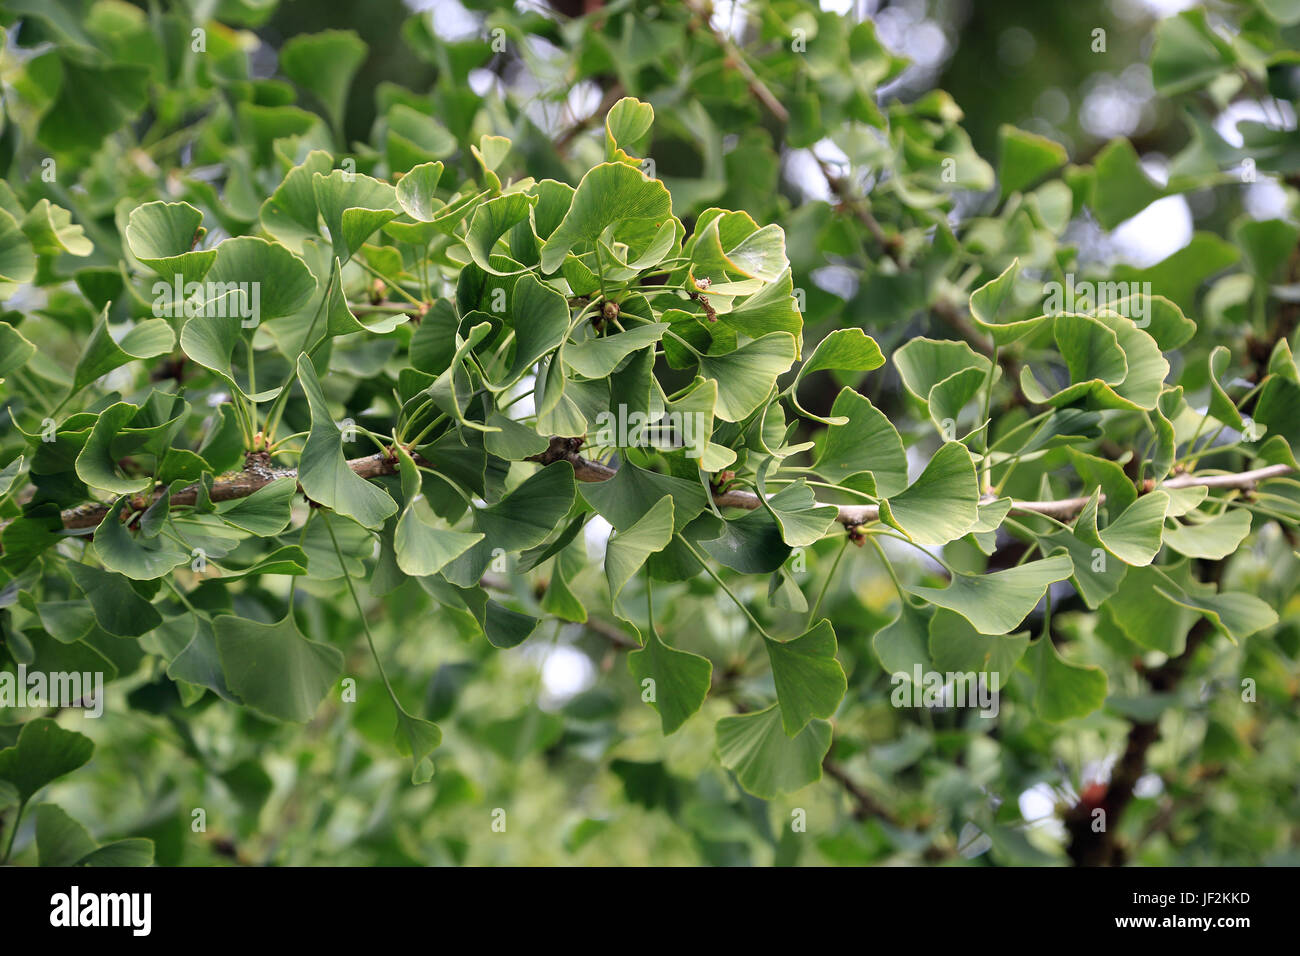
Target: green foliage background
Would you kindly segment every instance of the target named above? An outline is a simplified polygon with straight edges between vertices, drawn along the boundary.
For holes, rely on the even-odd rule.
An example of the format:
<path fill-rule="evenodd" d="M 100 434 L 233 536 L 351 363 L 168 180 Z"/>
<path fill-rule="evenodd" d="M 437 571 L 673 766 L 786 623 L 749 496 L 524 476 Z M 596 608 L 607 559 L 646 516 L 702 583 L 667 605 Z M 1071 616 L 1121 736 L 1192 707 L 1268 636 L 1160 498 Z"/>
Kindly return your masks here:
<path fill-rule="evenodd" d="M 1 2 L 0 395 L 0 657 L 6 669 L 106 671 L 106 715 L 0 708 L 0 854 L 19 864 L 1197 864 L 1297 862 L 1297 553 L 1300 374 L 1292 355 L 1297 317 L 1297 5 L 1289 0 L 1216 3 L 1159 19 L 1137 4 L 876 4 L 844 14 L 800 0 L 523 6 L 476 3 L 412 15 L 398 4 Z M 597 417 L 617 405 L 706 416 L 694 453 L 627 448 L 612 479 Z M 1000 713 L 892 706 L 891 671 L 999 671 Z M 175 277 L 260 284 L 260 325 L 157 311 L 155 283 Z M 1154 264 L 1125 264 L 1110 233 L 1157 200 L 1185 196 L 1195 231 L 1186 246 Z M 1048 315 L 1047 282 L 1150 282 L 1149 325 L 1101 309 Z M 1137 118 L 1116 138 L 1095 117 L 1123 99 Z M 910 64 L 900 46 L 926 35 L 944 44 Z M 247 304 L 225 289 L 209 305 Z"/>

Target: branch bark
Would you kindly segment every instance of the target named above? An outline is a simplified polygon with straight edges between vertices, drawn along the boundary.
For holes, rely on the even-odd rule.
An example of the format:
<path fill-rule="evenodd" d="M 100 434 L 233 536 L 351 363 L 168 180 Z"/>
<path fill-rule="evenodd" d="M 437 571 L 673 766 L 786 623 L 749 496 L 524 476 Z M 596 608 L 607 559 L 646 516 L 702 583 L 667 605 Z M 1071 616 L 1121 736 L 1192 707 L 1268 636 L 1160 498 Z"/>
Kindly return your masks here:
<path fill-rule="evenodd" d="M 245 470 L 216 478 L 209 495 L 214 502 L 247 497 L 278 478 L 297 478 L 297 470 L 274 467 L 265 453 L 249 454 Z M 1172 489 L 1192 487 L 1251 489 L 1260 481 L 1290 474 L 1295 470 L 1283 463 L 1237 473 L 1205 475 L 1183 474 L 1165 481 L 1158 486 Z M 613 478 L 617 470 L 580 455 L 581 439 L 553 437 L 547 451 L 527 459 L 545 465 L 561 460 L 569 460 L 579 481 L 598 482 Z M 1063 520 L 1078 514 L 1089 501 L 1088 496 L 1044 501 L 1014 500 L 1009 513 L 1019 515 L 1044 515 Z M 63 526 L 68 530 L 95 528 L 110 510 L 110 504 L 90 503 L 62 512 Z M 364 479 L 396 474 L 398 461 L 381 453 L 349 460 L 349 468 Z M 879 520 L 879 505 L 838 505 L 838 521 L 848 529 Z M 757 494 L 742 489 L 714 493 L 714 503 L 720 508 L 758 509 L 762 504 Z M 198 499 L 199 487 L 196 483 L 172 495 L 171 505 L 194 505 Z M 160 492 L 151 496 L 140 496 L 132 502 L 133 510 L 141 510 L 159 498 Z M 1151 491 L 1157 485 L 1148 479 L 1142 491 Z M 429 468 L 428 463 L 417 457 L 417 463 Z M 985 496 L 984 503 L 996 500 L 995 496 Z"/>

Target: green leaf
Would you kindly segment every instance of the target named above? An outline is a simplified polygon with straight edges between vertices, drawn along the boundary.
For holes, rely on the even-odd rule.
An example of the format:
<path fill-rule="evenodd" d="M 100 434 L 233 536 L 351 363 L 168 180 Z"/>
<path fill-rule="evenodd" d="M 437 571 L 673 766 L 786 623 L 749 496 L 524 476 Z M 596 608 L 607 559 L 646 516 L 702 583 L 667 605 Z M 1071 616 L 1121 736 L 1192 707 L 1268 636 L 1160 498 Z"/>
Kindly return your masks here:
<path fill-rule="evenodd" d="M 1208 358 L 1209 381 L 1211 389 L 1208 410 L 1210 414 L 1219 421 L 1238 431 L 1244 430 L 1244 422 L 1239 410 L 1220 382 L 1230 356 L 1229 350 L 1223 346 L 1217 346 L 1210 351 Z"/>
<path fill-rule="evenodd" d="M 326 175 L 332 167 L 332 158 L 324 150 L 311 150 L 300 165 L 292 167 L 274 193 L 261 206 L 259 219 L 266 232 L 293 251 L 302 252 L 304 240 L 319 238 L 318 214 L 312 178 L 317 174 Z"/>
<path fill-rule="evenodd" d="M 802 342 L 803 319 L 794 296 L 792 272 L 787 268 L 781 275 L 763 285 L 761 289 L 747 296 L 729 311 L 719 314 L 718 319 L 721 325 L 753 338 L 757 338 L 775 331 L 783 331 L 795 336 L 798 344 Z M 870 361 L 870 358 L 857 358 L 850 361 Z"/>
<path fill-rule="evenodd" d="M 491 384 L 495 390 L 504 390 L 514 384 L 543 357 L 561 345 L 567 335 L 570 318 L 569 307 L 564 296 L 529 273 L 521 276 L 515 284 L 511 305 L 511 314 L 516 336 L 515 356 L 510 369 L 502 382 Z"/>
<path fill-rule="evenodd" d="M 969 368 L 975 368 L 987 375 L 992 364 L 989 359 L 974 352 L 967 343 L 944 340 L 935 340 L 919 337 L 910 339 L 894 353 L 893 360 L 905 388 L 920 401 L 927 402 L 934 386 L 955 374 Z"/>
<path fill-rule="evenodd" d="M 1063 166 L 1069 160 L 1065 148 L 1053 140 L 1004 124 L 999 129 L 999 150 L 998 177 L 1001 187 L 1001 199 L 1035 184 L 1049 173 Z"/>
<path fill-rule="evenodd" d="M 216 259 L 216 249 L 196 249 L 204 233 L 202 226 L 203 213 L 188 203 L 151 202 L 134 208 L 128 218 L 125 238 L 132 255 L 169 284 L 180 275 L 182 285 L 202 280 Z"/>
<path fill-rule="evenodd" d="M 1034 708 L 1040 718 L 1054 723 L 1085 716 L 1101 708 L 1108 693 L 1108 681 L 1105 671 L 1096 665 L 1082 665 L 1070 663 L 1063 658 L 1050 637 L 1045 635 L 1032 645 L 1029 652 L 1029 664 L 1035 676 Z"/>
<path fill-rule="evenodd" d="M 791 738 L 804 729 L 813 718 L 831 718 L 843 699 L 848 686 L 844 670 L 836 658 L 838 648 L 834 631 L 829 621 L 823 619 L 799 637 L 788 641 L 781 641 L 766 637 L 764 641 L 770 661 L 785 733 Z"/>
<path fill-rule="evenodd" d="M 23 467 L 25 456 L 20 455 L 2 469 L 0 469 L 0 496 L 7 495 L 12 489 Z"/>
<path fill-rule="evenodd" d="M 520 223 L 527 221 L 537 198 L 522 193 L 510 193 L 489 200 L 479 205 L 473 213 L 464 241 L 474 263 L 486 272 L 496 275 L 508 275 L 524 271 L 523 266 L 506 270 L 499 269 L 493 264 L 494 248 L 500 238 Z"/>
<path fill-rule="evenodd" d="M 30 358 L 36 353 L 36 346 L 30 342 L 17 330 L 6 322 L 0 322 L 0 380 L 25 366 Z"/>
<path fill-rule="evenodd" d="M 26 804 L 33 795 L 49 783 L 84 765 L 90 758 L 94 750 L 94 743 L 84 735 L 61 728 L 53 719 L 37 718 L 22 725 L 15 744 L 0 751 L 0 778 L 13 786 L 17 792 L 20 804 Z"/>
<path fill-rule="evenodd" d="M 555 531 L 572 507 L 576 491 L 573 468 L 566 460 L 542 467 L 493 506 L 480 509 L 475 513 L 476 528 L 486 534 L 488 546 L 503 548 L 506 552 L 517 552 L 539 545 Z"/>
<path fill-rule="evenodd" d="M 918 586 L 908 587 L 909 592 L 931 603 L 954 611 L 966 618 L 981 634 L 998 635 L 1007 634 L 1023 621 L 1042 598 L 1050 584 L 1067 579 L 1074 572 L 1071 558 L 1062 553 L 1004 570 L 981 575 L 957 572 L 948 587 L 942 589 Z"/>
<path fill-rule="evenodd" d="M 1219 514 L 1205 519 L 1195 511 L 1187 516 L 1190 520 L 1187 524 L 1174 523 L 1164 531 L 1164 542 L 1172 550 L 1189 557 L 1218 561 L 1234 553 L 1250 533 L 1252 521 L 1250 512 L 1244 509 L 1227 509 Z"/>
<path fill-rule="evenodd" d="M 428 782 L 434 776 L 434 764 L 431 753 L 441 744 L 442 733 L 437 725 L 425 719 L 413 716 L 404 710 L 394 696 L 393 700 L 397 715 L 397 725 L 395 731 L 395 742 L 399 753 L 412 759 L 411 783 L 417 785 Z"/>
<path fill-rule="evenodd" d="M 872 642 L 875 653 L 885 671 L 892 675 L 902 674 L 910 680 L 919 665 L 922 672 L 931 669 L 929 649 L 930 622 L 935 612 L 928 606 L 918 607 L 905 600 L 901 604 L 898 616 L 873 636 Z"/>
<path fill-rule="evenodd" d="M 1023 319 L 1007 318 L 1002 315 L 1004 306 L 1014 303 L 1015 281 L 1021 267 L 1017 258 L 999 275 L 971 293 L 969 300 L 969 307 L 975 325 L 992 336 L 996 345 L 1003 346 L 1016 341 L 1036 329 L 1049 319 L 1044 315 Z"/>
<path fill-rule="evenodd" d="M 773 332 L 724 355 L 702 355 L 698 358 L 700 373 L 704 378 L 717 380 L 718 398 L 715 413 L 719 419 L 730 422 L 742 421 L 763 404 L 769 396 L 778 377 L 790 368 L 796 356 L 797 348 L 794 337 L 785 332 Z"/>
<path fill-rule="evenodd" d="M 700 541 L 701 547 L 720 564 L 745 574 L 764 574 L 773 572 L 782 565 L 791 553 L 791 547 L 783 539 L 781 527 L 767 509 L 759 509 L 748 513 L 739 518 L 722 521 L 722 533 L 713 539 Z"/>
<path fill-rule="evenodd" d="M 107 322 L 108 310 L 107 306 L 100 316 L 78 359 L 73 379 L 73 389 L 79 390 L 109 372 L 133 361 L 149 359 L 168 353 L 174 348 L 176 340 L 170 325 L 163 319 L 153 319 L 137 323 L 123 336 L 115 341 L 108 329 Z"/>
<path fill-rule="evenodd" d="M 154 861 L 155 846 L 153 840 L 142 838 L 129 838 L 101 846 L 80 861 L 82 865 L 90 867 L 142 867 L 151 866 Z"/>
<path fill-rule="evenodd" d="M 813 466 L 816 473 L 831 483 L 858 487 L 861 480 L 850 482 L 855 476 L 866 476 L 867 486 L 861 489 L 876 495 L 887 496 L 903 491 L 907 486 L 907 458 L 901 438 L 889 419 L 865 397 L 846 386 L 838 395 L 832 407 L 832 419 L 846 419 L 846 424 L 829 426 Z"/>
<path fill-rule="evenodd" d="M 858 328 L 835 329 L 821 340 L 800 370 L 800 378 L 809 373 L 822 370 L 849 371 L 871 371 L 883 365 L 885 360 L 876 342 Z"/>
<path fill-rule="evenodd" d="M 654 119 L 654 111 L 652 106 L 633 97 L 624 97 L 616 102 L 607 115 L 605 121 L 606 143 L 606 154 L 608 159 L 627 161 L 626 148 L 641 138 L 649 131 Z"/>
<path fill-rule="evenodd" d="M 653 693 L 647 700 L 660 716 L 663 734 L 671 735 L 704 704 L 711 683 L 712 665 L 709 659 L 665 645 L 652 629 L 646 632 L 644 648 L 630 653 L 627 666 L 638 683 L 643 699 L 647 693 Z"/>
<path fill-rule="evenodd" d="M 0 281 L 14 283 L 28 283 L 35 277 L 37 262 L 35 253 L 31 242 L 23 232 L 17 220 L 7 211 L 0 209 Z"/>
<path fill-rule="evenodd" d="M 673 504 L 674 530 L 679 532 L 708 508 L 708 500 L 700 483 L 643 469 L 629 462 L 623 462 L 612 479 L 595 483 L 584 483 L 580 489 L 581 497 L 617 530 L 627 530 L 665 496 L 670 496 Z"/>
<path fill-rule="evenodd" d="M 119 495 L 140 493 L 152 489 L 154 482 L 151 477 L 127 478 L 120 474 L 116 464 L 118 456 L 113 453 L 113 442 L 135 418 L 139 410 L 136 406 L 125 403 L 115 403 L 100 413 L 83 447 L 76 457 L 75 467 L 76 473 L 87 485 Z"/>
<path fill-rule="evenodd" d="M 581 342 L 571 342 L 565 345 L 563 356 L 565 364 L 587 378 L 595 379 L 608 377 L 621 362 L 630 354 L 657 343 L 669 327 L 668 323 L 659 322 L 633 327 L 627 331 L 610 335 L 593 337 Z"/>
<path fill-rule="evenodd" d="M 401 178 L 396 187 L 396 197 L 403 210 L 414 219 L 421 222 L 431 222 L 443 205 L 436 197 L 436 190 L 444 170 L 444 165 L 440 162 L 429 162 L 414 167 Z"/>
<path fill-rule="evenodd" d="M 409 321 L 409 316 L 403 313 L 383 314 L 378 315 L 367 324 L 360 321 L 353 313 L 346 300 L 342 286 L 341 273 L 341 265 L 336 257 L 333 265 L 327 289 L 325 308 L 327 321 L 326 326 L 326 335 L 331 336 L 347 335 L 362 332 L 369 332 L 375 334 L 386 334 Z"/>
<path fill-rule="evenodd" d="M 80 257 L 89 256 L 93 251 L 93 244 L 85 236 L 83 227 L 72 223 L 71 212 L 42 198 L 28 212 L 20 226 L 32 242 L 34 250 L 38 255 L 57 255 L 63 252 Z"/>
<path fill-rule="evenodd" d="M 327 30 L 313 34 L 298 34 L 290 38 L 279 51 L 279 61 L 284 73 L 302 87 L 311 91 L 325 107 L 327 115 L 335 129 L 341 129 L 345 100 L 355 74 L 366 58 L 368 47 L 353 30 Z"/>
<path fill-rule="evenodd" d="M 86 595 L 99 626 L 111 634 L 121 637 L 137 637 L 149 632 L 162 623 L 162 617 L 154 606 L 143 598 L 133 589 L 129 580 L 121 575 L 78 562 L 72 562 L 67 566 L 77 585 Z"/>
<path fill-rule="evenodd" d="M 1103 228 L 1110 230 L 1140 212 L 1152 203 L 1166 195 L 1166 190 L 1152 182 L 1141 166 L 1138 155 L 1128 139 L 1114 139 L 1099 153 L 1094 161 L 1096 176 L 1092 208 Z"/>
<path fill-rule="evenodd" d="M 1236 61 L 1231 48 L 1226 42 L 1217 37 L 1208 22 L 1204 10 L 1197 8 L 1160 21 L 1155 28 L 1155 41 L 1151 54 L 1152 80 L 1159 95 L 1169 96 L 1190 91 L 1206 84 L 1218 77 Z"/>
<path fill-rule="evenodd" d="M 466 533 L 435 527 L 416 514 L 415 501 L 420 492 L 421 478 L 417 466 L 405 449 L 398 445 L 396 449 L 405 504 L 399 517 L 394 536 L 394 548 L 398 566 L 406 574 L 417 577 L 435 574 L 447 564 L 485 538 L 481 533 Z"/>
<path fill-rule="evenodd" d="M 650 555 L 663 550 L 672 538 L 674 525 L 673 500 L 669 495 L 657 501 L 642 517 L 624 530 L 619 530 L 609 539 L 604 561 L 610 596 L 611 605 L 624 620 L 629 620 L 619 603 L 620 594 L 630 579 L 640 570 Z"/>
<path fill-rule="evenodd" d="M 979 487 L 973 460 L 968 449 L 958 442 L 946 442 L 936 453 L 917 480 L 901 493 L 880 501 L 881 519 L 921 545 L 941 545 L 957 539 L 970 531 L 979 518 Z"/>
<path fill-rule="evenodd" d="M 1005 687 L 1028 645 L 1028 634 L 1006 635 L 992 635 L 977 631 L 963 614 L 940 609 L 934 612 L 930 620 L 928 645 L 930 657 L 937 671 L 949 673 L 962 673 L 971 672 L 997 675 L 997 688 Z"/>
<path fill-rule="evenodd" d="M 759 471 L 758 484 L 760 497 L 780 528 L 782 539 L 793 547 L 806 547 L 821 539 L 837 518 L 838 510 L 835 506 L 818 504 L 812 491 L 801 477 L 768 498 L 763 469 Z"/>
<path fill-rule="evenodd" d="M 217 312 L 217 319 L 234 325 L 233 316 L 248 316 L 247 321 L 255 325 L 261 321 L 291 315 L 304 306 L 316 291 L 316 281 L 305 261 L 282 246 L 257 237 L 242 236 L 225 240 L 216 247 L 216 258 L 204 281 L 208 288 L 206 314 Z M 221 299 L 225 299 L 225 315 L 221 314 Z"/>
<path fill-rule="evenodd" d="M 127 530 L 121 519 L 123 508 L 128 504 L 128 498 L 122 496 L 110 509 L 96 529 L 94 545 L 95 551 L 107 571 L 116 572 L 135 580 L 153 580 L 163 576 L 190 560 L 190 555 L 173 547 L 170 541 L 151 547 L 134 538 Z"/>
<path fill-rule="evenodd" d="M 310 719 L 342 672 L 344 659 L 339 649 L 303 637 L 291 613 L 274 624 L 266 624 L 230 615 L 220 615 L 214 619 L 216 646 L 227 685 L 249 708 L 271 719 L 302 723 Z"/>
<path fill-rule="evenodd" d="M 717 748 L 722 764 L 733 772 L 744 790 L 765 800 L 796 790 L 821 779 L 821 764 L 831 745 L 832 729 L 828 721 L 814 720 L 794 737 L 787 736 L 783 729 L 779 706 L 774 704 L 763 711 L 721 718 L 717 725 Z"/>
<path fill-rule="evenodd" d="M 657 233 L 662 224 L 672 217 L 671 197 L 662 182 L 648 178 L 636 168 L 622 163 L 606 163 L 594 167 L 584 175 L 575 192 L 569 211 L 541 248 L 541 269 L 550 275 L 559 269 L 566 255 L 579 243 L 594 244 L 608 226 L 615 226 L 614 239 L 626 241 Z"/>
<path fill-rule="evenodd" d="M 1174 603 L 1202 614 L 1229 637 L 1234 644 L 1251 635 L 1274 626 L 1279 620 L 1277 612 L 1258 597 L 1244 592 L 1227 592 L 1216 594 L 1192 595 L 1166 581 L 1154 587 L 1158 593 Z"/>
<path fill-rule="evenodd" d="M 365 528 L 379 529 L 388 517 L 397 512 L 397 505 L 387 493 L 359 476 L 349 468 L 343 452 L 341 432 L 331 417 L 314 368 L 307 356 L 301 355 L 297 362 L 298 379 L 306 395 L 311 411 L 311 429 L 302 450 L 299 469 L 299 482 L 308 497 L 342 515 L 352 518 Z"/>
<path fill-rule="evenodd" d="M 373 232 L 393 219 L 401 210 L 393 187 L 363 174 L 334 170 L 327 176 L 315 171 L 312 176 L 312 185 L 317 207 L 328 229 L 334 255 L 345 264 Z"/>
<path fill-rule="evenodd" d="M 1106 613 L 1123 634 L 1139 646 L 1174 656 L 1184 651 L 1186 634 L 1194 622 L 1196 616 L 1183 608 L 1166 593 L 1174 590 L 1168 579 L 1172 575 L 1182 588 L 1191 587 L 1191 576 L 1186 562 L 1177 568 L 1130 567 L 1116 591 L 1105 604 Z"/>
<path fill-rule="evenodd" d="M 36 841 L 38 852 L 38 865 L 44 867 L 77 865 L 88 855 L 98 849 L 98 845 L 86 829 L 55 804 L 41 804 L 35 810 L 36 828 Z"/>
<path fill-rule="evenodd" d="M 1102 530 L 1097 529 L 1096 495 L 1092 498 L 1075 525 L 1075 534 L 1086 542 L 1100 544 L 1110 553 L 1128 565 L 1139 566 L 1149 565 L 1161 549 L 1164 520 L 1170 501 L 1168 494 L 1162 491 L 1151 491 L 1127 507 Z"/>
<path fill-rule="evenodd" d="M 61 56 L 62 76 L 57 97 L 42 117 L 37 130 L 37 138 L 54 151 L 84 154 L 97 148 L 106 136 L 124 126 L 145 106 L 148 96 L 149 70 L 137 65 L 120 65 L 102 66 L 81 63 Z"/>
<path fill-rule="evenodd" d="M 259 537 L 271 537 L 280 533 L 287 527 L 291 519 L 293 499 L 297 491 L 297 483 L 292 477 L 277 478 L 247 497 L 217 504 L 217 512 L 223 521 Z"/>

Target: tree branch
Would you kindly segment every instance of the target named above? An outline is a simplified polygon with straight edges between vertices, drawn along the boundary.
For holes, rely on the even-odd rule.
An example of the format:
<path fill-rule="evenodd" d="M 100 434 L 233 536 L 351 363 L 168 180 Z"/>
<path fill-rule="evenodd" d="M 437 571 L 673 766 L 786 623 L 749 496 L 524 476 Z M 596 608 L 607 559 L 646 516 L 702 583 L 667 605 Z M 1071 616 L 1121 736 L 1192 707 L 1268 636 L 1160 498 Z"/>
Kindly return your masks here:
<path fill-rule="evenodd" d="M 224 501 L 246 497 L 279 478 L 297 478 L 297 470 L 273 467 L 266 453 L 248 454 L 245 470 L 216 478 L 209 494 L 212 501 Z M 1205 475 L 1182 474 L 1157 484 L 1149 480 L 1144 483 L 1143 492 L 1159 487 L 1170 489 L 1193 487 L 1251 489 L 1260 481 L 1292 473 L 1294 469 L 1282 463 L 1237 473 Z M 616 470 L 600 462 L 588 459 L 579 454 L 583 439 L 553 437 L 547 451 L 526 459 L 544 465 L 563 460 L 570 461 L 578 481 L 599 482 L 614 478 Z M 1063 520 L 1078 514 L 1089 501 L 1089 496 L 1046 501 L 1014 500 L 1009 513 L 1020 515 L 1043 515 Z M 69 531 L 96 527 L 109 512 L 111 504 L 89 503 L 62 512 L 63 527 Z M 382 454 L 375 454 L 347 461 L 351 470 L 363 478 L 373 478 L 397 473 L 397 461 Z M 879 519 L 879 505 L 839 505 L 837 520 L 846 527 L 853 528 Z M 758 509 L 762 503 L 756 494 L 742 489 L 714 492 L 713 501 L 720 508 Z M 173 494 L 170 504 L 182 506 L 196 504 L 200 488 L 196 483 Z M 132 503 L 132 510 L 142 510 L 162 496 L 160 491 L 150 496 L 138 496 Z M 417 457 L 417 463 L 429 468 L 429 463 Z M 984 503 L 996 500 L 995 496 L 985 496 Z"/>

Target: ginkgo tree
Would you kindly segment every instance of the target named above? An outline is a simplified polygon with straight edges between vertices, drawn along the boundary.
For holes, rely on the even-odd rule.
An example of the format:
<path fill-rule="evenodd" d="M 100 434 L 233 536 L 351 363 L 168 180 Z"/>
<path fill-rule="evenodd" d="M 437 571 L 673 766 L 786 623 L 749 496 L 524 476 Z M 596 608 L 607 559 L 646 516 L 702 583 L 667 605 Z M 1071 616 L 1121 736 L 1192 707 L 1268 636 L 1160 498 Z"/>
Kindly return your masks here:
<path fill-rule="evenodd" d="M 370 140 L 346 141 L 344 103 L 367 46 L 346 30 L 290 38 L 270 79 L 249 67 L 264 4 L 225 4 L 201 22 L 180 5 L 154 18 L 111 0 L 48 6 L 7 2 L 5 181 L 0 187 L 0 390 L 7 408 L 0 438 L 0 658 L 11 675 L 102 675 L 104 718 L 92 725 L 75 711 L 89 699 L 0 699 L 0 856 L 28 863 L 359 862 L 606 860 L 975 860 L 1116 863 L 1154 836 L 1161 861 L 1228 858 L 1232 832 L 1162 834 L 1176 812 L 1212 813 L 1200 787 L 1229 786 L 1242 803 L 1285 804 L 1245 842 L 1261 856 L 1285 847 L 1294 718 L 1300 373 L 1292 353 L 1297 230 L 1292 215 L 1239 219 L 1150 268 L 1083 264 L 1067 230 L 1080 219 L 1111 229 L 1166 194 L 1242 188 L 1239 166 L 1293 177 L 1296 132 L 1259 122 L 1232 148 L 1208 124 L 1214 111 L 1270 82 L 1292 58 L 1290 13 L 1264 2 L 1232 40 L 1196 10 L 1158 25 L 1150 72 L 1165 95 L 1188 97 L 1190 142 L 1158 185 L 1121 138 L 1079 166 L 1049 137 L 1004 126 L 996 165 L 979 157 L 946 93 L 888 102 L 876 92 L 907 67 L 861 22 L 799 2 L 756 3 L 752 53 L 700 3 L 562 19 L 494 9 L 474 39 L 446 42 L 418 15 L 403 35 L 440 73 L 432 93 L 381 84 Z M 468 74 L 505 40 L 525 65 L 536 36 L 562 41 L 573 69 L 606 92 L 599 115 L 548 137 L 514 92 L 471 94 Z M 842 169 L 811 153 L 833 201 L 773 202 L 778 154 L 828 138 L 848 157 Z M 1035 785 L 1056 788 L 1065 837 L 1027 829 L 1016 796 Z M 561 648 L 580 658 L 590 686 L 558 702 L 537 682 Z M 810 278 L 824 264 L 856 269 L 859 292 L 840 302 Z M 994 713 L 953 707 L 954 674 L 998 695 Z M 1139 786 L 1158 755 L 1168 794 Z M 672 153 L 684 138 L 701 154 L 693 171 Z M 1074 298 L 1076 272 L 1110 292 Z M 1072 308 L 1046 301 L 1057 280 L 1070 286 Z M 105 798 L 128 775 L 141 784 L 128 798 Z"/>

